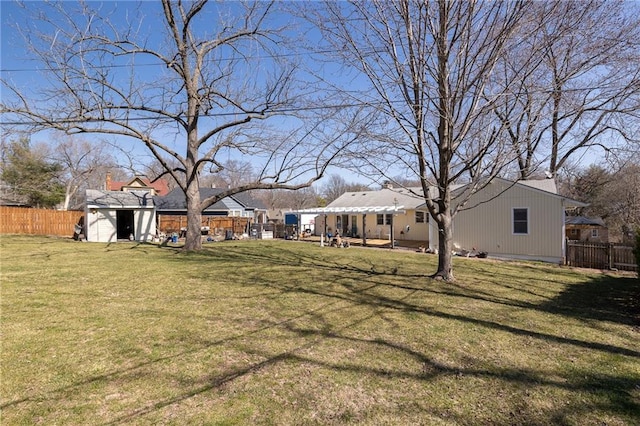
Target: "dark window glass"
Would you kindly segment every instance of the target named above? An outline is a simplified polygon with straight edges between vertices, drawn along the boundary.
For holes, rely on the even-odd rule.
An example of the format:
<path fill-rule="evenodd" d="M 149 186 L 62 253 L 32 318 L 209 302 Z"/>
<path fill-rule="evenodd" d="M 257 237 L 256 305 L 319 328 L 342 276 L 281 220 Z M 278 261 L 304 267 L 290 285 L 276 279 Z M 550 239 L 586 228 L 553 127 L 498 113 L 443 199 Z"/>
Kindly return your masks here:
<path fill-rule="evenodd" d="M 528 234 L 528 209 L 521 209 L 515 208 L 517 209 L 513 209 L 513 234 Z"/>

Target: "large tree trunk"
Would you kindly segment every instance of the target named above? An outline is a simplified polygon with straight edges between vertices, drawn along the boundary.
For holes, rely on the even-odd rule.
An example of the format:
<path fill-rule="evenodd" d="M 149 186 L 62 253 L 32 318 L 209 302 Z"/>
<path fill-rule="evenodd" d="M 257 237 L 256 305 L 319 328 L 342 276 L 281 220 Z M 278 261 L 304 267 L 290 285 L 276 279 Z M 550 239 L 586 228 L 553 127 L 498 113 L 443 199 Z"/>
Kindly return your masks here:
<path fill-rule="evenodd" d="M 193 179 L 189 184 L 186 191 L 187 217 L 187 229 L 184 250 L 188 251 L 199 250 L 202 248 L 201 232 L 202 214 L 201 203 L 199 191 L 199 183 L 197 179 Z"/>
<path fill-rule="evenodd" d="M 452 258 L 453 239 L 452 224 L 452 219 L 448 209 L 447 211 L 438 215 L 438 219 L 437 221 L 439 234 L 438 247 L 438 268 L 435 274 L 432 275 L 432 278 L 444 280 L 450 282 L 454 281 Z"/>

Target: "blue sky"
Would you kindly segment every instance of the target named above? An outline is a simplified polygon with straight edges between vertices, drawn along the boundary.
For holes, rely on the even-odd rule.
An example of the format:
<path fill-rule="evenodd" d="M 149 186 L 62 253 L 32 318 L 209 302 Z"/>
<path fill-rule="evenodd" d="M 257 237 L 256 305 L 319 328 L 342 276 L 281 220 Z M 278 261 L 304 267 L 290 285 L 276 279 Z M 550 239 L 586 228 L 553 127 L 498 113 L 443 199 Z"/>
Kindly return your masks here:
<path fill-rule="evenodd" d="M 27 93 L 32 90 L 37 93 L 45 81 L 37 69 L 37 64 L 27 61 L 24 41 L 18 29 L 27 29 L 30 24 L 29 16 L 36 10 L 43 8 L 43 3 L 39 1 L 29 1 L 19 4 L 13 1 L 0 0 L 0 15 L 2 24 L 0 40 L 0 65 L 3 77 L 11 79 Z M 138 3 L 130 1 L 118 2 L 111 2 L 92 2 L 88 4 L 101 8 L 101 15 L 110 16 L 117 25 L 139 25 L 140 20 L 135 17 L 138 13 L 146 16 L 139 28 L 142 33 L 150 37 L 151 44 L 161 42 L 161 33 L 156 20 L 162 13 L 160 1 L 144 1 L 138 10 Z M 287 59 L 300 61 L 302 65 L 311 67 L 339 84 L 343 84 L 350 89 L 365 87 L 363 80 L 342 74 L 342 70 L 336 65 L 326 64 L 320 69 L 320 63 L 311 61 L 310 57 L 297 57 L 293 56 Z M 290 34 L 303 34 L 313 42 L 314 34 L 302 20 L 293 18 L 284 13 L 274 16 L 273 25 L 286 27 Z M 258 80 L 269 67 L 269 59 L 265 57 L 260 62 L 259 66 L 263 67 L 262 72 L 258 69 L 245 70 L 246 75 Z M 136 63 L 136 71 L 143 75 L 146 70 L 155 68 L 151 59 L 146 58 Z M 585 163 L 594 162 L 598 154 L 586 153 L 581 159 Z M 346 180 L 366 182 L 365 179 L 349 173 Z M 34 136 L 35 140 L 45 140 L 50 136 L 44 133 Z M 198 28 L 203 31 L 208 31 L 206 19 Z M 65 2 L 66 6 L 75 7 L 77 2 Z M 146 154 L 146 149 L 140 147 L 139 152 L 141 156 Z M 286 128 L 287 122 L 273 120 Z M 302 6 L 309 3 L 302 2 L 298 3 L 287 3 Z M 277 52 L 285 57 L 287 52 Z M 225 3 L 226 7 L 235 3 Z M 88 134 L 87 139 L 94 137 Z M 125 144 L 133 143 L 126 140 Z"/>
<path fill-rule="evenodd" d="M 39 10 L 44 10 L 45 5 L 38 1 L 30 1 L 19 4 L 13 1 L 2 0 L 0 4 L 2 25 L 0 62 L 2 70 L 3 78 L 13 81 L 28 97 L 30 93 L 37 95 L 46 82 L 38 70 L 42 66 L 27 59 L 25 42 L 20 31 L 41 30 L 46 28 L 36 27 L 30 20 L 30 16 Z M 114 24 L 139 29 L 140 33 L 147 37 L 150 44 L 161 45 L 163 34 L 156 28 L 165 25 L 158 20 L 163 18 L 161 4 L 157 1 L 139 3 L 126 2 L 90 2 L 91 7 L 99 8 L 101 17 L 108 16 Z M 310 38 L 310 29 L 303 29 L 304 21 L 296 20 L 284 13 L 278 13 L 269 25 L 285 27 L 290 34 L 304 34 Z M 258 68 L 245 71 L 244 78 L 258 81 L 269 73 L 271 68 L 270 60 L 263 52 L 259 52 L 260 60 L 256 62 Z M 157 70 L 152 58 L 146 57 L 136 61 L 136 73 L 138 77 L 145 75 L 146 71 Z M 197 27 L 201 34 L 213 33 L 207 27 L 209 18 L 212 22 L 217 19 L 215 7 L 208 5 L 207 14 Z M 141 158 L 147 155 L 146 148 L 136 145 L 131 139 L 120 142 L 132 146 Z M 42 132 L 32 137 L 35 142 L 47 140 L 52 136 L 46 132 Z M 285 119 L 269 119 L 284 128 L 289 124 Z M 290 60 L 297 60 L 306 66 L 310 65 L 308 58 L 298 58 L 291 56 Z M 348 181 L 361 181 L 364 179 L 348 173 Z M 72 9 L 77 5 L 76 1 L 65 3 L 66 9 Z M 87 135 L 83 137 L 89 139 L 103 136 L 97 135 Z M 322 73 L 331 73 L 330 68 L 325 68 Z M 234 3 L 227 3 L 223 6 L 234 6 Z M 47 15 L 54 19 L 56 15 Z M 166 136 L 172 135 L 170 130 Z M 144 16 L 142 21 L 138 16 Z M 279 55 L 284 52 L 274 52 Z M 180 145 L 181 139 L 176 145 Z"/>

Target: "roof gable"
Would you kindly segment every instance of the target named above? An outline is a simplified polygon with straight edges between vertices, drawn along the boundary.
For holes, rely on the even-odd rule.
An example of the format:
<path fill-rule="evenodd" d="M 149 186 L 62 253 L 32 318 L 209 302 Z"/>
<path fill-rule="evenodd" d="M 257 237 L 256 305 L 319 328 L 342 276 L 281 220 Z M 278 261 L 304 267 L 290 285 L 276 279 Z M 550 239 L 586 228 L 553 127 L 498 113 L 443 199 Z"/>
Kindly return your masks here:
<path fill-rule="evenodd" d="M 512 187 L 517 187 L 529 191 L 535 192 L 561 200 L 565 203 L 565 207 L 585 207 L 589 205 L 587 204 L 558 194 L 555 183 L 553 179 L 531 180 L 523 180 L 513 181 L 499 177 L 494 177 L 489 184 L 492 182 L 499 182 L 506 186 L 505 192 L 509 190 Z M 462 185 L 456 190 L 460 193 L 465 190 L 466 185 Z M 482 191 L 487 187 L 483 187 L 478 192 Z"/>
<path fill-rule="evenodd" d="M 156 194 L 161 196 L 169 194 L 168 182 L 162 178 L 158 179 L 153 182 L 149 179 L 141 176 L 137 176 L 129 181 L 110 181 L 108 190 L 115 191 L 135 190 L 136 188 L 145 189 L 149 188 L 155 190 Z"/>
<path fill-rule="evenodd" d="M 247 209 L 262 210 L 267 210 L 266 205 L 262 201 L 258 199 L 253 197 L 250 193 L 246 192 L 241 192 L 243 193 L 238 193 L 231 196 L 234 199 L 244 207 Z"/>

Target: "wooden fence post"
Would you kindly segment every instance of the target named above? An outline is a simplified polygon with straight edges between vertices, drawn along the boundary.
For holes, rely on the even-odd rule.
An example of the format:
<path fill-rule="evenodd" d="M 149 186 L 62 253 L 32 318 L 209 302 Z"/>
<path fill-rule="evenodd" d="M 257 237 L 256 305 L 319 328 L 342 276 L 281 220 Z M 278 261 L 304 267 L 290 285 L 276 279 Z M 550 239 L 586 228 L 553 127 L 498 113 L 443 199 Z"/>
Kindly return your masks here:
<path fill-rule="evenodd" d="M 614 247 L 613 243 L 608 243 L 608 269 L 611 270 L 613 269 L 614 261 L 614 252 L 613 247 Z"/>

